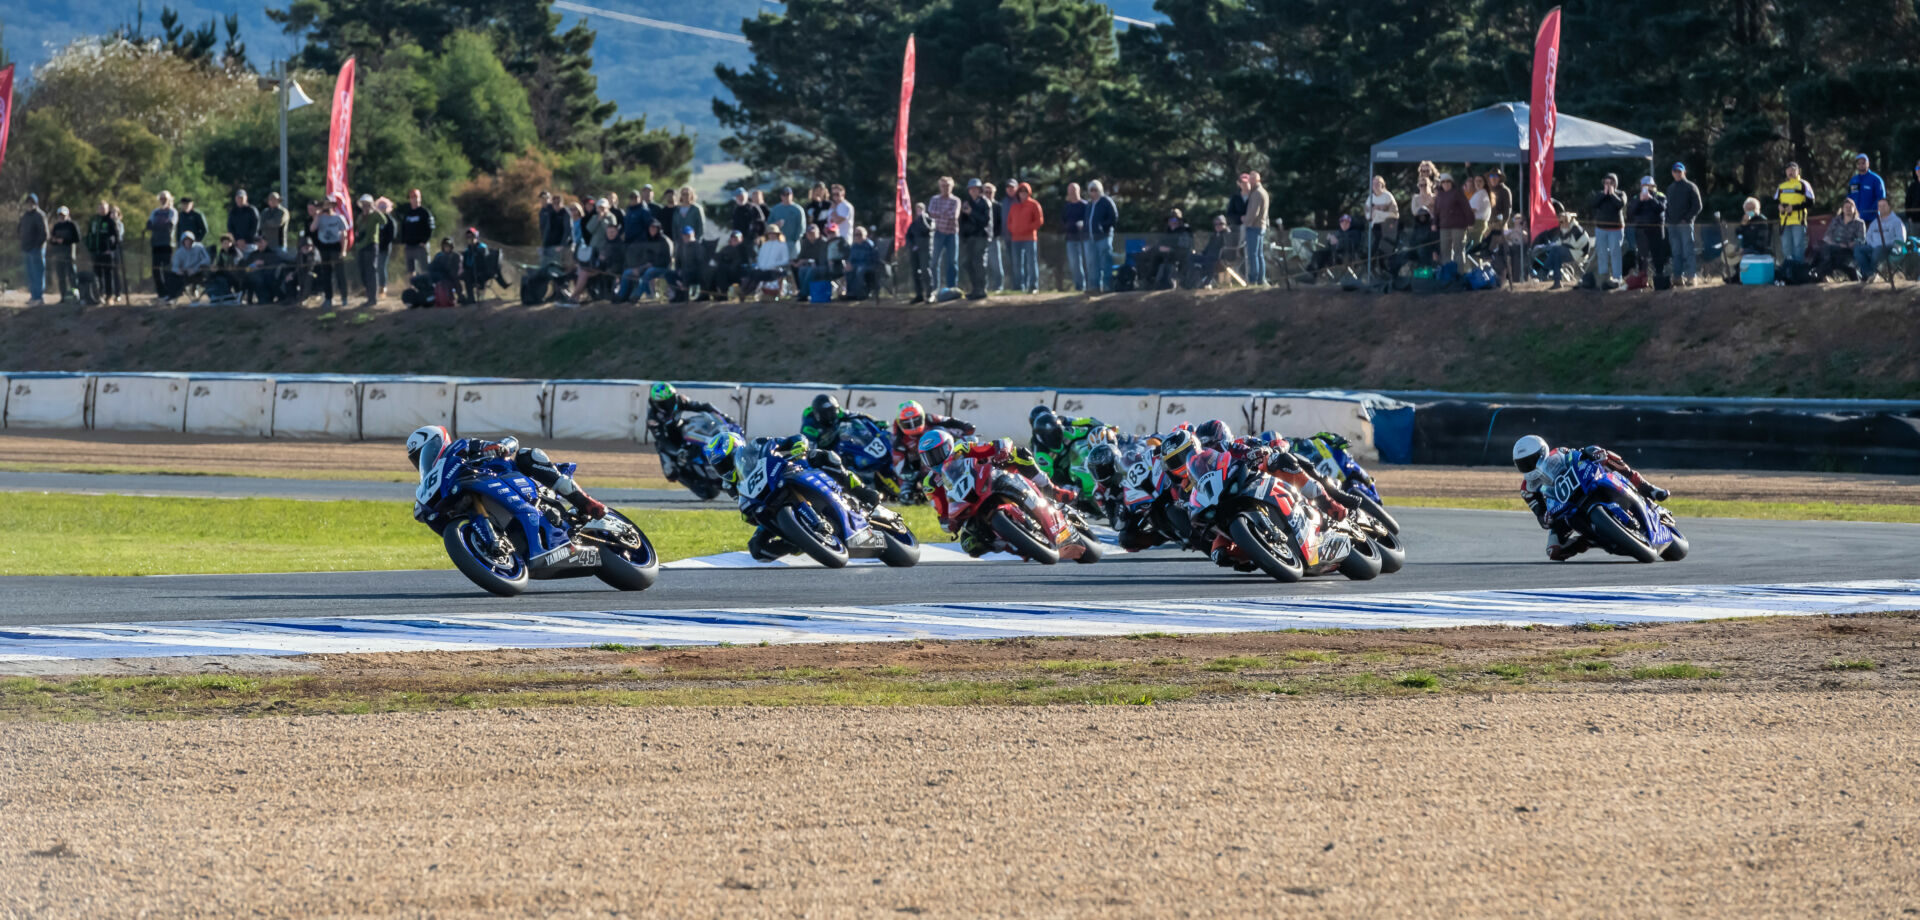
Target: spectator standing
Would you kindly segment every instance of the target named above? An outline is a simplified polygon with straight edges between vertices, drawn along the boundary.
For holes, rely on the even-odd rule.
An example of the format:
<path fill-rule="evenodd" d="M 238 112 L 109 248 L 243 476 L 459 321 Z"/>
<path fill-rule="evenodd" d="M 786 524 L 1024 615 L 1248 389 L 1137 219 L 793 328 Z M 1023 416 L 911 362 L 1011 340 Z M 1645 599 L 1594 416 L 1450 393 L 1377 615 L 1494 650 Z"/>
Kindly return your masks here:
<path fill-rule="evenodd" d="M 156 197 L 157 207 L 151 212 L 146 224 L 146 229 L 150 242 L 150 260 L 153 284 L 157 293 L 165 288 L 167 273 L 170 269 L 180 212 L 173 207 L 173 200 L 170 192 L 163 190 Z"/>
<path fill-rule="evenodd" d="M 1005 267 L 1001 252 L 1001 242 L 1005 237 L 1004 214 L 1004 204 L 995 200 L 996 186 L 992 180 L 983 180 L 980 191 L 988 203 L 991 227 L 991 240 L 986 249 L 986 267 L 987 289 L 990 293 L 1005 292 Z"/>
<path fill-rule="evenodd" d="M 288 245 L 287 232 L 289 216 L 277 192 L 269 192 L 266 207 L 261 210 L 257 235 L 263 238 L 268 245 L 285 251 Z"/>
<path fill-rule="evenodd" d="M 1228 200 L 1225 212 L 1225 216 L 1231 226 L 1237 228 L 1243 226 L 1243 221 L 1248 205 L 1248 200 L 1251 189 L 1251 179 L 1249 174 L 1243 173 L 1237 178 L 1235 190 Z"/>
<path fill-rule="evenodd" d="M 1388 189 L 1385 177 L 1377 175 L 1372 178 L 1371 189 L 1366 201 L 1366 213 L 1369 229 L 1369 245 L 1376 259 L 1384 257 L 1391 242 L 1398 239 L 1399 206 L 1396 199 Z"/>
<path fill-rule="evenodd" d="M 810 190 L 808 203 L 806 209 L 808 223 L 824 228 L 831 219 L 832 204 L 828 187 L 824 182 L 816 181 Z"/>
<path fill-rule="evenodd" d="M 911 302 L 917 304 L 927 302 L 936 289 L 931 271 L 934 230 L 932 219 L 927 213 L 927 205 L 915 202 L 905 235 L 909 251 L 911 272 L 913 276 L 914 296 Z"/>
<path fill-rule="evenodd" d="M 191 233 L 196 241 L 200 241 L 204 250 L 204 241 L 210 236 L 205 215 L 197 210 L 195 201 L 191 198 L 182 198 L 180 202 L 178 228 L 179 234 Z"/>
<path fill-rule="evenodd" d="M 462 302 L 475 305 L 485 292 L 486 287 L 495 275 L 492 248 L 482 240 L 478 229 L 470 226 L 465 233 L 466 247 L 461 254 L 462 280 L 464 289 Z"/>
<path fill-rule="evenodd" d="M 749 247 L 756 246 L 767 230 L 767 213 L 765 209 L 751 201 L 746 189 L 736 189 L 734 196 L 734 209 L 731 220 L 731 228 L 741 233 L 744 240 Z"/>
<path fill-rule="evenodd" d="M 1423 176 L 1416 181 L 1416 189 L 1410 200 L 1410 214 L 1414 216 L 1425 214 L 1431 219 L 1434 214 L 1434 203 L 1436 198 L 1432 181 Z"/>
<path fill-rule="evenodd" d="M 1639 272 L 1647 276 L 1666 273 L 1666 259 L 1660 252 L 1666 220 L 1667 200 L 1656 190 L 1654 177 L 1644 176 L 1641 181 L 1635 199 L 1629 206 L 1627 222 L 1634 229 Z"/>
<path fill-rule="evenodd" d="M 347 273 L 344 256 L 344 247 L 348 229 L 347 221 L 340 213 L 342 203 L 328 195 L 317 209 L 312 225 L 319 261 L 320 283 L 324 293 L 322 309 L 332 308 L 336 291 L 343 306 L 348 298 Z"/>
<path fill-rule="evenodd" d="M 678 191 L 672 216 L 672 227 L 675 239 L 684 238 L 684 230 L 689 227 L 693 229 L 696 240 L 705 240 L 706 220 L 703 209 L 698 202 L 692 187 L 683 187 Z"/>
<path fill-rule="evenodd" d="M 1892 269 L 1889 264 L 1890 250 L 1907 239 L 1907 232 L 1904 224 L 1893 210 L 1892 201 L 1883 196 L 1878 200 L 1875 220 L 1867 223 L 1864 241 L 1854 249 L 1863 286 L 1871 282 L 1877 269 L 1885 267 L 1890 273 Z"/>
<path fill-rule="evenodd" d="M 1473 221 L 1467 239 L 1467 244 L 1470 249 L 1479 245 L 1485 238 L 1488 227 L 1491 222 L 1493 207 L 1493 199 L 1484 176 L 1474 175 L 1469 177 L 1471 188 L 1469 203 L 1473 213 Z"/>
<path fill-rule="evenodd" d="M 251 246 L 251 241 L 260 234 L 260 212 L 250 204 L 247 191 L 241 188 L 235 192 L 232 205 L 228 208 L 226 219 L 226 231 L 234 236 L 237 248 L 242 245 Z"/>
<path fill-rule="evenodd" d="M 1041 205 L 1034 200 L 1030 184 L 1022 182 L 1015 187 L 1014 200 L 1007 206 L 1007 224 L 1013 265 L 1014 285 L 1019 292 L 1038 293 L 1038 233 L 1044 222 L 1044 212 Z"/>
<path fill-rule="evenodd" d="M 1789 162 L 1785 170 L 1785 179 L 1775 188 L 1774 199 L 1781 228 L 1780 237 L 1784 260 L 1805 262 L 1809 209 L 1814 203 L 1814 190 L 1802 177 L 1798 164 Z"/>
<path fill-rule="evenodd" d="M 376 276 L 379 296 L 383 298 L 388 295 L 391 252 L 398 235 L 398 224 L 394 214 L 394 204 L 388 197 L 382 196 L 375 200 L 373 207 L 380 220 L 377 226 L 375 260 Z"/>
<path fill-rule="evenodd" d="M 1088 274 L 1087 291 L 1102 292 L 1111 288 L 1111 267 L 1115 228 L 1118 222 L 1117 204 L 1108 196 L 1098 179 L 1087 183 L 1088 205 L 1086 270 Z M 1265 198 L 1254 199 L 1260 204 L 1264 221 Z M 1257 174 L 1253 174 L 1256 190 L 1259 190 Z"/>
<path fill-rule="evenodd" d="M 1473 210 L 1470 202 L 1463 190 L 1456 188 L 1453 176 L 1449 173 L 1442 173 L 1439 178 L 1440 190 L 1434 200 L 1435 222 L 1439 232 L 1441 261 L 1458 263 L 1463 271 L 1466 267 L 1466 236 L 1473 222 Z"/>
<path fill-rule="evenodd" d="M 605 231 L 609 226 L 617 231 L 621 226 L 620 214 L 613 206 L 613 199 L 602 197 L 593 202 L 594 212 L 586 218 L 585 229 L 586 238 L 593 241 L 593 246 L 596 250 L 602 247 L 607 238 Z"/>
<path fill-rule="evenodd" d="M 629 195 L 629 202 L 622 218 L 622 240 L 630 249 L 646 238 L 646 224 L 657 222 L 650 207 L 644 201 L 641 190 L 632 190 Z M 744 189 L 736 192 L 739 203 L 744 203 L 745 199 Z"/>
<path fill-rule="evenodd" d="M 1008 218 L 1019 188 L 1019 181 L 1010 178 L 1004 185 L 1004 194 L 996 201 L 996 243 L 1004 270 L 1000 276 L 1002 280 L 997 287 L 997 292 L 1003 292 L 1009 287 L 1020 290 L 1019 279 Z"/>
<path fill-rule="evenodd" d="M 1423 160 L 1416 167 L 1416 181 L 1425 180 L 1429 189 L 1437 189 L 1441 173 L 1433 162 Z"/>
<path fill-rule="evenodd" d="M 47 267 L 52 279 L 54 289 L 59 293 L 62 304 L 71 304 L 79 299 L 76 271 L 76 258 L 81 236 L 78 225 L 72 220 L 69 209 L 62 206 L 56 209 L 54 220 L 48 233 L 47 248 Z"/>
<path fill-rule="evenodd" d="M 926 209 L 933 226 L 933 249 L 932 254 L 936 278 L 936 287 L 941 289 L 958 287 L 959 279 L 959 239 L 962 202 L 953 192 L 954 179 L 943 175 L 937 182 L 938 192 L 927 202 Z"/>
<path fill-rule="evenodd" d="M 24 209 L 18 225 L 19 245 L 24 262 L 30 299 L 28 305 L 33 306 L 43 305 L 47 266 L 46 249 L 49 237 L 49 224 L 45 212 L 41 210 L 37 195 L 29 193 L 24 200 Z"/>
<path fill-rule="evenodd" d="M 385 220 L 374 208 L 374 198 L 369 194 L 363 194 L 357 201 L 358 214 L 355 223 L 355 257 L 364 297 L 364 305 L 370 307 L 378 303 L 379 275 L 376 262 L 378 253 L 378 238 Z M 564 217 L 552 220 L 556 224 L 564 224 Z M 346 301 L 343 286 L 342 303 Z"/>
<path fill-rule="evenodd" d="M 1500 169 L 1496 168 L 1489 171 L 1485 177 L 1488 191 L 1493 200 L 1489 220 L 1496 232 L 1503 232 L 1511 227 L 1510 219 L 1513 213 L 1513 203 L 1512 190 L 1504 184 L 1504 176 Z"/>
<path fill-rule="evenodd" d="M 1839 211 L 1827 226 L 1817 267 L 1823 276 L 1832 278 L 1851 266 L 1857 266 L 1855 259 L 1855 248 L 1865 242 L 1866 227 L 1850 198 L 1841 198 Z"/>
<path fill-rule="evenodd" d="M 1589 204 L 1588 210 L 1592 213 L 1597 247 L 1595 273 L 1597 281 L 1619 282 L 1623 277 L 1623 256 L 1622 249 L 1626 202 L 1624 196 L 1617 188 L 1618 179 L 1614 173 L 1608 173 L 1603 179 L 1602 189 Z"/>
<path fill-rule="evenodd" d="M 655 200 L 654 187 L 650 184 L 643 184 L 641 190 L 642 202 L 648 210 L 653 222 L 660 224 L 664 236 L 671 227 L 672 209 L 671 205 Z M 758 202 L 756 189 L 756 203 Z"/>
<path fill-rule="evenodd" d="M 567 263 L 567 255 L 573 235 L 568 214 L 562 203 L 562 198 L 543 191 L 539 211 L 539 225 L 540 239 L 539 262 L 542 267 L 564 267 Z"/>
<path fill-rule="evenodd" d="M 990 198 L 986 197 L 984 184 L 977 177 L 968 181 L 968 198 L 961 204 L 959 224 L 961 249 L 969 288 L 967 299 L 978 300 L 987 298 L 987 279 L 988 251 L 993 242 L 993 206 Z"/>
<path fill-rule="evenodd" d="M 1250 285 L 1267 285 L 1264 239 L 1269 220 L 1270 198 L 1262 183 L 1262 176 L 1256 171 L 1248 171 L 1247 176 L 1249 183 L 1247 209 L 1241 220 L 1245 235 L 1246 279 Z M 1111 254 L 1111 243 L 1106 249 Z"/>
<path fill-rule="evenodd" d="M 422 192 L 418 188 L 409 190 L 407 204 L 398 214 L 399 229 L 398 234 L 400 244 L 403 248 L 404 266 L 409 283 L 415 275 L 427 272 L 429 267 L 428 249 L 436 229 L 436 222 L 431 211 L 422 205 Z"/>
<path fill-rule="evenodd" d="M 1743 217 L 1736 231 L 1743 255 L 1762 255 L 1771 257 L 1773 250 L 1773 236 L 1771 226 L 1761 212 L 1761 205 L 1757 198 L 1749 197 L 1743 203 Z"/>
<path fill-rule="evenodd" d="M 1850 179 L 1848 197 L 1853 200 L 1859 213 L 1865 216 L 1878 214 L 1878 203 L 1887 197 L 1884 183 L 1880 176 L 1870 170 L 1869 158 L 1864 152 L 1855 156 L 1855 173 Z"/>
<path fill-rule="evenodd" d="M 1917 162 L 1910 177 L 1910 182 L 1906 190 L 1903 220 L 1907 225 L 1913 225 L 1916 221 L 1920 221 L 1920 162 Z"/>
<path fill-rule="evenodd" d="M 1674 180 L 1666 192 L 1666 230 L 1672 254 L 1673 268 L 1676 283 L 1687 286 L 1698 283 L 1699 271 L 1695 230 L 1694 224 L 1703 209 L 1703 202 L 1699 188 L 1687 176 L 1685 163 L 1676 161 L 1670 170 Z"/>
<path fill-rule="evenodd" d="M 853 229 L 855 221 L 855 208 L 846 198 L 846 191 L 843 185 L 836 183 L 829 188 L 829 215 L 828 224 L 837 230 L 843 244 L 850 245 L 853 239 Z"/>
<path fill-rule="evenodd" d="M 1074 290 L 1083 292 L 1086 288 L 1087 276 L 1085 260 L 1089 204 L 1081 197 L 1081 189 L 1079 183 L 1069 183 L 1066 188 L 1066 198 L 1062 213 L 1067 269 L 1067 273 Z"/>
<path fill-rule="evenodd" d="M 779 202 L 769 210 L 768 225 L 780 227 L 784 236 L 790 240 L 798 240 L 804 233 L 804 228 L 809 221 L 805 210 L 795 203 L 795 195 L 790 187 L 780 189 Z M 797 244 L 790 244 L 791 254 L 797 253 Z"/>
<path fill-rule="evenodd" d="M 103 302 L 110 302 L 119 293 L 117 264 L 124 235 L 118 223 L 112 216 L 110 203 L 102 199 L 98 205 L 96 213 L 90 218 L 84 239 L 96 285 Z"/>

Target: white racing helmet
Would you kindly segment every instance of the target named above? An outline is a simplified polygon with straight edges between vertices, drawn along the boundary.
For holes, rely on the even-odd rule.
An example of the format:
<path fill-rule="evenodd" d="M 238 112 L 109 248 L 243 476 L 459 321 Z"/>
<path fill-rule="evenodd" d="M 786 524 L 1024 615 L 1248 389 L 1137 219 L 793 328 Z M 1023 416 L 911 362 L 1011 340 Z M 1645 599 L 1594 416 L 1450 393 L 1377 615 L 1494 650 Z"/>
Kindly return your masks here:
<path fill-rule="evenodd" d="M 409 435 L 406 444 L 410 464 L 417 469 L 422 455 L 428 453 L 436 457 L 450 445 L 453 439 L 445 426 L 436 426 L 420 427 Z"/>
<path fill-rule="evenodd" d="M 1529 434 L 1518 439 L 1513 446 L 1512 459 L 1517 469 L 1523 473 L 1531 472 L 1550 450 L 1548 443 L 1542 438 L 1536 435 Z"/>

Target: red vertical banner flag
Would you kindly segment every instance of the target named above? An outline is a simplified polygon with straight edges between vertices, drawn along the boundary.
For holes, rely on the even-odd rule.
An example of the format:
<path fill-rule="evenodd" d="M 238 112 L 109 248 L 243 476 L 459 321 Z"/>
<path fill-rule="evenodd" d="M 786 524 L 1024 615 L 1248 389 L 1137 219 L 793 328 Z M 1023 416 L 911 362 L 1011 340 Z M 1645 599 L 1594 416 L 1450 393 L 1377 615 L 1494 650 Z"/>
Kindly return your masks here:
<path fill-rule="evenodd" d="M 336 200 L 336 210 L 347 222 L 346 246 L 351 248 L 354 219 L 353 204 L 347 182 L 347 158 L 350 145 L 351 125 L 356 72 L 356 60 L 350 57 L 343 64 L 337 79 L 333 101 L 325 183 L 326 194 Z"/>
<path fill-rule="evenodd" d="M 0 164 L 4 163 L 12 111 L 15 65 L 11 64 L 0 70 Z"/>
<path fill-rule="evenodd" d="M 1556 88 L 1561 12 L 1557 6 L 1547 14 L 1538 33 L 1533 64 L 1532 92 L 1530 106 L 1529 151 L 1530 164 L 1528 190 L 1530 201 L 1528 211 L 1530 222 L 1529 235 L 1535 237 L 1557 226 L 1557 216 L 1552 206 L 1551 188 L 1555 159 L 1554 148 L 1557 124 Z"/>
<path fill-rule="evenodd" d="M 893 253 L 899 253 L 905 244 L 907 227 L 911 218 L 912 208 L 908 189 L 906 168 L 907 156 L 907 140 L 910 106 L 915 80 L 915 38 L 910 34 L 905 47 L 898 119 L 896 128 L 895 145 L 897 172 L 895 227 Z"/>

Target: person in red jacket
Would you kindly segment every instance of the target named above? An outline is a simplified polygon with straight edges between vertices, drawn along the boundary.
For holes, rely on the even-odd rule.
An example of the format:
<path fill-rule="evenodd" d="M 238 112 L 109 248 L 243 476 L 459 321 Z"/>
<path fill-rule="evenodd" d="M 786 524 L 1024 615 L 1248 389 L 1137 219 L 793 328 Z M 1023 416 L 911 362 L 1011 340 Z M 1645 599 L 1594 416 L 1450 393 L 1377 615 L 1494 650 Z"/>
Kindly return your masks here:
<path fill-rule="evenodd" d="M 1013 201 L 1009 204 L 1007 214 L 1007 228 L 1014 258 L 1013 273 L 1013 287 L 1018 291 L 1038 294 L 1037 247 L 1037 236 L 1045 220 L 1042 206 L 1034 200 L 1030 184 L 1023 182 L 1018 185 Z"/>

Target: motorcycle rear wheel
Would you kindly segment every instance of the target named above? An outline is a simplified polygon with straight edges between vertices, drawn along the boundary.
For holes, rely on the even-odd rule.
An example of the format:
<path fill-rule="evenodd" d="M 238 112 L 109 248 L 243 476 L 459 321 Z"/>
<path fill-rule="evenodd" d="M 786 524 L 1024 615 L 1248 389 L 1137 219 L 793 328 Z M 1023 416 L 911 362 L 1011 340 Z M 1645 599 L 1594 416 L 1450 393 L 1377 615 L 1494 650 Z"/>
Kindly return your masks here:
<path fill-rule="evenodd" d="M 1041 540 L 1012 518 L 1001 508 L 995 508 L 988 521 L 995 534 L 1014 548 L 1017 553 L 1033 561 L 1046 565 L 1058 564 L 1059 558 L 1058 550 L 1044 544 Z"/>
<path fill-rule="evenodd" d="M 1598 543 L 1613 553 L 1630 557 L 1641 563 L 1653 563 L 1659 558 L 1652 548 L 1625 527 L 1603 507 L 1593 507 L 1588 514 Z"/>
<path fill-rule="evenodd" d="M 634 528 L 639 540 L 639 547 L 617 546 L 611 543 L 598 543 L 601 560 L 596 576 L 608 585 L 623 591 L 642 591 L 651 587 L 657 580 L 659 572 L 659 558 L 647 536 L 637 525 L 618 511 L 609 510 L 608 515 Z"/>
<path fill-rule="evenodd" d="M 451 560 L 470 581 L 492 594 L 504 597 L 517 596 L 526 589 L 529 579 L 528 568 L 524 560 L 516 558 L 510 571 L 503 573 L 481 556 L 468 542 L 472 534 L 472 519 L 461 519 L 446 526 L 442 533 L 443 544 Z"/>
<path fill-rule="evenodd" d="M 825 567 L 833 569 L 843 568 L 848 564 L 849 556 L 843 549 L 837 550 L 829 546 L 813 531 L 798 519 L 793 507 L 789 505 L 781 509 L 776 518 L 776 527 L 786 539 L 802 549 L 804 553 Z"/>
<path fill-rule="evenodd" d="M 1237 547 L 1252 559 L 1259 568 L 1275 580 L 1285 583 L 1298 582 L 1305 573 L 1301 555 L 1292 536 L 1270 520 L 1254 521 L 1255 512 L 1247 512 L 1236 516 L 1229 526 L 1229 532 Z"/>

